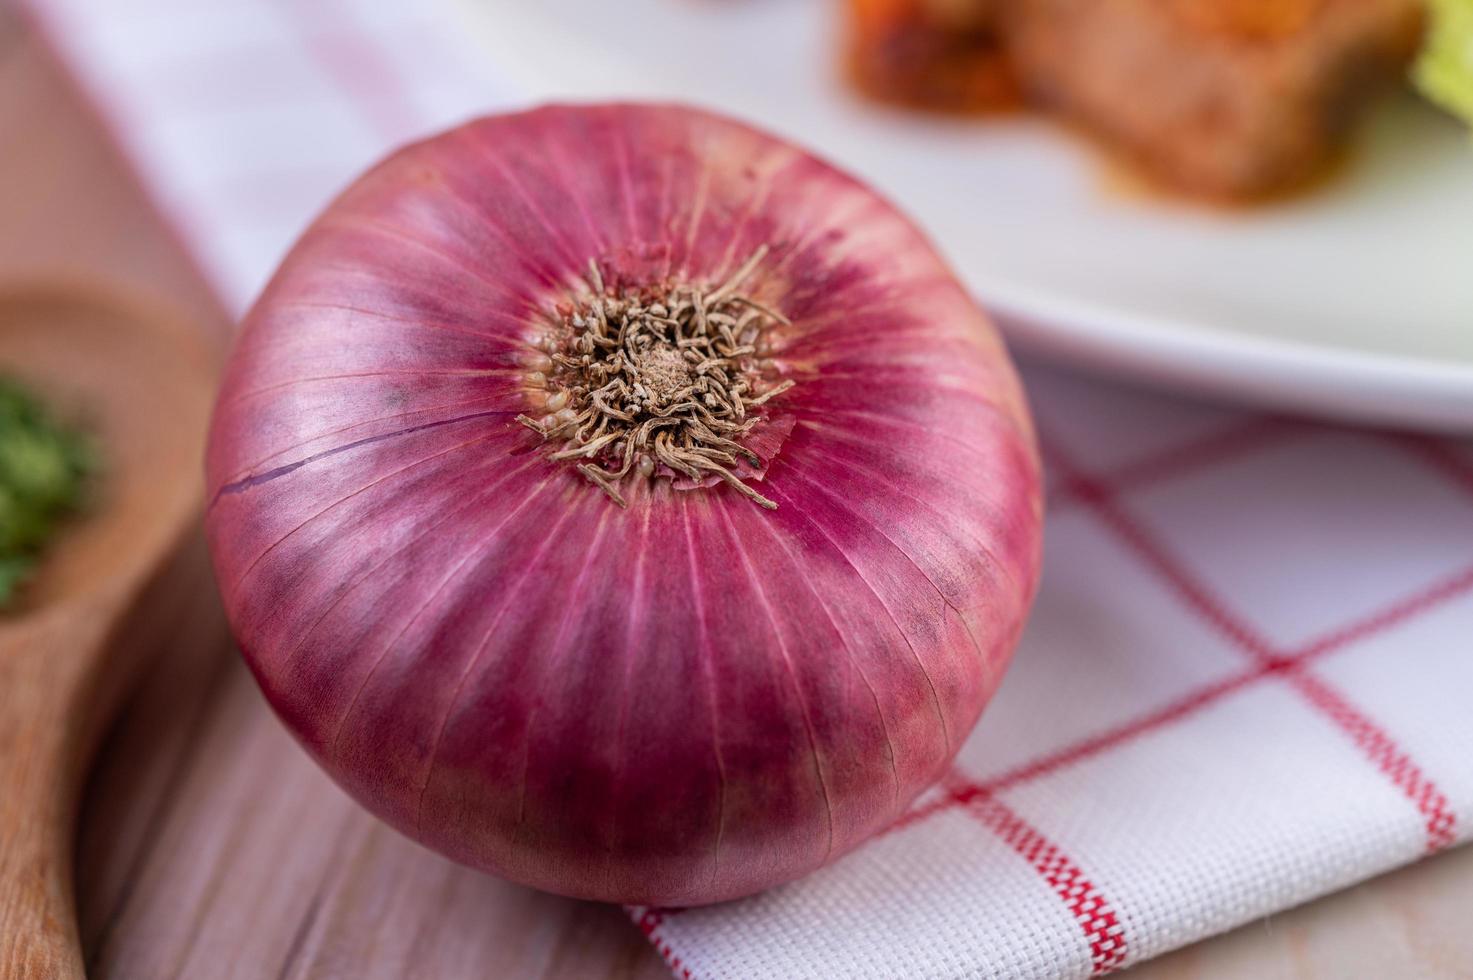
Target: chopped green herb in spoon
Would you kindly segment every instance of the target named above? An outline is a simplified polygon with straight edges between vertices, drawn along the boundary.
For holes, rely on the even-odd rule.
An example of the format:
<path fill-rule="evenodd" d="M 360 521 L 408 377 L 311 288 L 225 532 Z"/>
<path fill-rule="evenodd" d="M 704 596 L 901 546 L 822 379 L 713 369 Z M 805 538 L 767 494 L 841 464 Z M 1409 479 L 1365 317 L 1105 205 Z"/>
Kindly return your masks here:
<path fill-rule="evenodd" d="M 0 375 L 0 611 L 10 606 L 60 522 L 80 507 L 87 478 L 96 466 L 90 442 L 80 433 L 61 424 L 28 389 L 13 380 Z"/>

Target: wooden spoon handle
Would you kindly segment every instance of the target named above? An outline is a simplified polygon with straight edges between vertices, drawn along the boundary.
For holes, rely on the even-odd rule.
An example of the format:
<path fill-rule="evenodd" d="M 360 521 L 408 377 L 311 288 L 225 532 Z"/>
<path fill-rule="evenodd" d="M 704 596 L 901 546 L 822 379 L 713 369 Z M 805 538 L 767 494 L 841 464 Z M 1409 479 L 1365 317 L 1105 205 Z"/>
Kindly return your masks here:
<path fill-rule="evenodd" d="M 0 980 L 79 980 L 86 974 L 75 913 L 73 860 L 78 803 L 96 744 L 141 668 L 174 631 L 186 611 L 201 602 L 216 602 L 202 537 L 195 527 L 169 549 L 147 580 L 126 574 L 73 603 L 0 634 Z"/>
<path fill-rule="evenodd" d="M 200 584 L 210 582 L 196 567 L 185 580 L 178 550 L 195 525 L 200 498 L 200 458 L 216 370 L 216 354 L 193 324 L 125 300 L 64 287 L 39 286 L 0 292 L 0 364 L 62 405 L 83 406 L 106 470 L 93 509 L 67 527 L 26 587 L 28 608 L 0 618 L 0 980 L 69 980 L 85 974 L 72 900 L 74 826 L 88 761 L 120 695 L 160 638 L 140 628 L 165 623 L 171 604 L 197 597 Z"/>
<path fill-rule="evenodd" d="M 9 638 L 0 651 L 0 980 L 70 980 L 84 976 L 73 901 L 72 857 L 76 801 L 91 734 L 87 720 L 95 686 L 77 674 L 90 658 L 62 655 L 50 646 L 61 638 L 52 630 L 39 632 L 32 644 L 25 635 Z M 81 646 L 96 647 L 105 641 L 103 617 L 71 625 L 67 655 Z"/>

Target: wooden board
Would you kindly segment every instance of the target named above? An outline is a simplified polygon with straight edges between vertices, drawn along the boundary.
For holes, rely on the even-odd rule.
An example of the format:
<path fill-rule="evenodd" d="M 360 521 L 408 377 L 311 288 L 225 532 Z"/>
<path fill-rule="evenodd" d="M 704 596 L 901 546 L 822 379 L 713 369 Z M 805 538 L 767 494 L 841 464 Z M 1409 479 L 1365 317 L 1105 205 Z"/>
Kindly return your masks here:
<path fill-rule="evenodd" d="M 159 656 L 108 740 L 87 794 L 78 848 L 82 935 L 92 975 L 107 978 L 401 978 L 520 977 L 649 980 L 669 974 L 619 910 L 546 896 L 459 868 L 398 836 L 361 811 L 310 764 L 272 717 L 226 641 L 218 607 L 206 599 L 160 627 Z M 0 0 L 0 200 L 0 276 L 52 272 L 99 277 L 175 304 L 222 331 L 225 318 L 178 245 L 166 233 L 62 72 Z M 1473 977 L 1473 938 L 1464 924 L 1473 907 L 1473 850 L 1465 849 L 1132 970 L 1137 980 L 1438 977 Z"/>

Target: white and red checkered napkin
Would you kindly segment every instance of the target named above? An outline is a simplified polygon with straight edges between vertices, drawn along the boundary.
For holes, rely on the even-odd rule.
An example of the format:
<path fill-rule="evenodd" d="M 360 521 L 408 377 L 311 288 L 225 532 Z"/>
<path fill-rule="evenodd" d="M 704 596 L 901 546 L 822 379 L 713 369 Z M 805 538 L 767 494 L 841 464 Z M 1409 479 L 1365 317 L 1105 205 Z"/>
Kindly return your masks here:
<path fill-rule="evenodd" d="M 637 919 L 678 974 L 699 977 L 1072 977 L 1113 970 L 1350 884 L 1465 839 L 1473 822 L 1473 655 L 1473 446 L 1236 415 L 1032 369 L 1026 373 L 1049 453 L 1053 485 L 1044 587 L 1016 663 L 946 785 L 931 792 L 906 821 L 828 870 L 750 900 L 686 912 L 634 910 Z M 514 100 L 457 34 L 450 14 L 430 4 L 306 0 L 36 0 L 37 15 L 99 102 L 148 182 L 230 300 L 243 306 L 313 210 L 384 148 L 409 136 Z"/>

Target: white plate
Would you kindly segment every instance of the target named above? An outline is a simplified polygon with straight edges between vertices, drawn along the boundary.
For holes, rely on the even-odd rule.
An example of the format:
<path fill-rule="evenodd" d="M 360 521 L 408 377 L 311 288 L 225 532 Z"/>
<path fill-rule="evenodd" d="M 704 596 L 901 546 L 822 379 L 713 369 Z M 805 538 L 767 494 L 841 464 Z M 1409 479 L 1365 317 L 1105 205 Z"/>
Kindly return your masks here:
<path fill-rule="evenodd" d="M 1473 430 L 1473 143 L 1454 125 L 1408 97 L 1377 114 L 1345 173 L 1301 199 L 1239 212 L 1216 211 L 1113 190 L 1097 156 L 1048 124 L 1026 119 L 997 121 L 936 119 L 877 108 L 852 96 L 837 76 L 834 0 L 461 0 L 494 62 L 533 99 L 673 98 L 721 108 L 793 137 L 870 180 L 918 218 L 1005 326 L 1014 345 L 1080 364 L 1190 390 L 1354 420 L 1448 429 Z"/>

